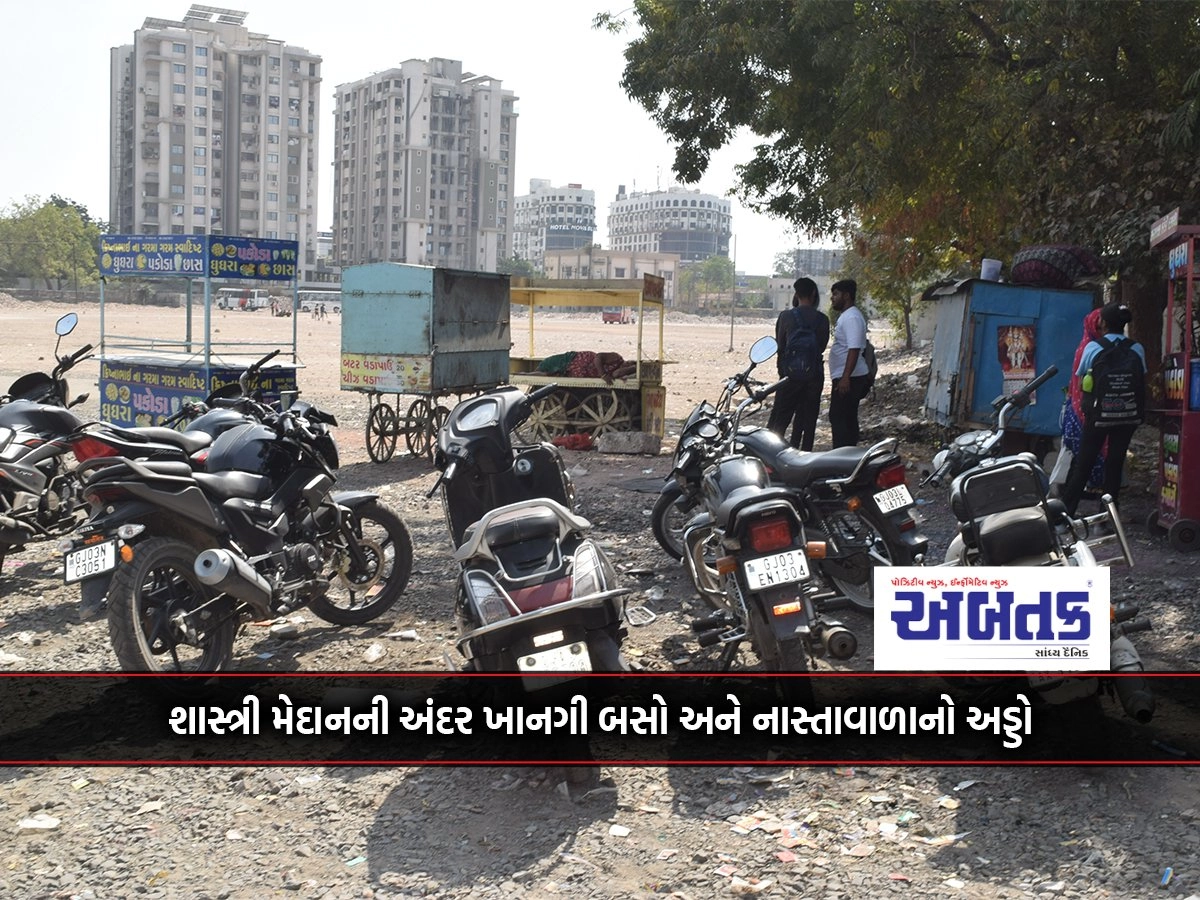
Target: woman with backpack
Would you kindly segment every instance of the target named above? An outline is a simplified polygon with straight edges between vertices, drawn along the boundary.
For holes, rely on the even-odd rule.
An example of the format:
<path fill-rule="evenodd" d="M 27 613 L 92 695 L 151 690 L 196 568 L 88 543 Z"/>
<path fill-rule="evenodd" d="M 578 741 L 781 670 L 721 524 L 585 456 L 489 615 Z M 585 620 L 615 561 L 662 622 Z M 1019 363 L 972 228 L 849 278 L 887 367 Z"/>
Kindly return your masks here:
<path fill-rule="evenodd" d="M 1125 329 L 1133 318 L 1129 308 L 1121 303 L 1109 303 L 1099 311 L 1104 334 L 1093 339 L 1083 348 L 1075 374 L 1081 378 L 1083 423 L 1078 452 L 1073 459 L 1062 496 L 1068 511 L 1074 515 L 1094 465 L 1107 439 L 1102 490 L 1117 500 L 1121 486 L 1125 459 L 1133 434 L 1144 418 L 1146 364 L 1143 347 L 1125 335 Z"/>

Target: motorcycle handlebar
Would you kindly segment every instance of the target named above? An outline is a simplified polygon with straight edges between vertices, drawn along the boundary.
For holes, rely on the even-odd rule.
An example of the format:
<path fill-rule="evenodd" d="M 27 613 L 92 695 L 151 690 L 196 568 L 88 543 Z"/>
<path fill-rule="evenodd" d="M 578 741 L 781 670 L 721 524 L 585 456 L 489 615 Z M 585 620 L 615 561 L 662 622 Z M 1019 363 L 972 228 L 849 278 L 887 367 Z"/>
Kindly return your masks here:
<path fill-rule="evenodd" d="M 753 400 L 760 402 L 770 396 L 782 387 L 788 380 L 787 376 L 772 384 L 750 391 Z"/>
<path fill-rule="evenodd" d="M 532 391 L 526 395 L 526 401 L 531 405 L 543 399 L 558 390 L 558 386 L 556 383 L 543 386 Z"/>
<path fill-rule="evenodd" d="M 247 371 L 250 372 L 257 372 L 268 362 L 282 352 L 280 349 L 275 349 L 251 365 Z"/>
<path fill-rule="evenodd" d="M 1052 364 L 1048 368 L 1022 388 L 1009 396 L 997 398 L 993 405 L 997 408 L 1010 404 L 1018 408 L 1023 408 L 1029 404 L 1032 393 L 1058 373 L 1058 367 Z"/>
<path fill-rule="evenodd" d="M 90 342 L 68 357 L 72 365 L 76 363 L 93 350 L 94 347 Z"/>

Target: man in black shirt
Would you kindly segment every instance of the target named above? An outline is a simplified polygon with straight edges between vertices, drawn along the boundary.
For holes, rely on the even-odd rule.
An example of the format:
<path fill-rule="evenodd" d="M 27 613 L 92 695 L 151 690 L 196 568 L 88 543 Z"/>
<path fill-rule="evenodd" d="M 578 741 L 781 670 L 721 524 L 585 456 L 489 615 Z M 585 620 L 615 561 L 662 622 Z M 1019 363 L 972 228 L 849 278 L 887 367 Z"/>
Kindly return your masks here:
<path fill-rule="evenodd" d="M 794 421 L 790 442 L 791 446 L 807 451 L 812 451 L 823 389 L 824 373 L 823 355 L 829 340 L 830 327 L 828 318 L 818 310 L 819 294 L 817 285 L 811 278 L 803 277 L 795 281 L 792 308 L 782 311 L 776 322 L 776 339 L 780 350 L 776 358 L 779 376 L 785 375 L 783 364 L 784 351 L 790 331 L 802 323 L 815 333 L 820 358 L 812 376 L 801 380 L 791 378 L 774 394 L 774 403 L 767 427 L 784 437 L 789 423 Z"/>

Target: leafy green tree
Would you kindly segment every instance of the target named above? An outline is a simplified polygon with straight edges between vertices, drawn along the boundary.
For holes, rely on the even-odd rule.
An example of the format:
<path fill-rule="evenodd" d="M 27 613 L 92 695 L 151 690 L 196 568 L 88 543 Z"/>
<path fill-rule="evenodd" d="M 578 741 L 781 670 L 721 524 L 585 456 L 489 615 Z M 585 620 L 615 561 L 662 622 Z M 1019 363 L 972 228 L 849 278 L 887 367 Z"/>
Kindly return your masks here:
<path fill-rule="evenodd" d="M 528 277 L 538 277 L 541 273 L 531 261 L 519 257 L 514 254 L 511 258 L 500 260 L 497 265 L 497 272 L 501 274 L 505 274 Z"/>
<path fill-rule="evenodd" d="M 1163 259 L 1147 247 L 1149 224 L 1177 206 L 1185 223 L 1200 221 L 1200 168 L 1193 163 L 1200 113 L 1200 78 L 1194 61 L 1200 46 L 1200 3 L 997 0 L 921 3 L 902 0 L 635 0 L 630 14 L 638 26 L 626 49 L 622 87 L 651 114 L 676 147 L 675 173 L 689 183 L 703 175 L 713 153 L 744 128 L 761 138 L 752 157 L 738 168 L 737 192 L 749 206 L 782 217 L 813 236 L 882 231 L 887 237 L 864 246 L 865 253 L 904 253 L 914 277 L 945 264 L 1008 256 L 1024 243 L 1061 242 L 1086 245 L 1102 253 L 1135 308 L 1135 333 L 1156 357 Z M 601 16 L 597 24 L 620 27 L 617 17 Z"/>
<path fill-rule="evenodd" d="M 55 195 L 48 202 L 32 196 L 0 213 L 0 274 L 7 280 L 26 278 L 43 282 L 47 289 L 63 289 L 66 285 L 85 286 L 97 283 L 96 253 L 102 224 L 91 219 L 83 207 Z"/>

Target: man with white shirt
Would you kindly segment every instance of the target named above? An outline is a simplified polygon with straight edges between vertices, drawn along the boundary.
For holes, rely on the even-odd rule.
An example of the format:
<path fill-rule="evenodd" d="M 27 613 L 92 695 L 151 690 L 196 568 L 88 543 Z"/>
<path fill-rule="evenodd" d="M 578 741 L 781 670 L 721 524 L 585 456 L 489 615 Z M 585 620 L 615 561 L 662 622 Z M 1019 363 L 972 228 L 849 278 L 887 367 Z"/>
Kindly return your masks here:
<path fill-rule="evenodd" d="M 856 283 L 852 278 L 836 282 L 831 288 L 831 306 L 838 314 L 828 358 L 832 387 L 830 399 L 829 418 L 834 448 L 857 445 L 860 435 L 858 416 L 859 404 L 869 390 L 869 370 L 863 355 L 867 337 L 866 320 L 856 306 Z"/>

